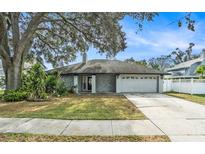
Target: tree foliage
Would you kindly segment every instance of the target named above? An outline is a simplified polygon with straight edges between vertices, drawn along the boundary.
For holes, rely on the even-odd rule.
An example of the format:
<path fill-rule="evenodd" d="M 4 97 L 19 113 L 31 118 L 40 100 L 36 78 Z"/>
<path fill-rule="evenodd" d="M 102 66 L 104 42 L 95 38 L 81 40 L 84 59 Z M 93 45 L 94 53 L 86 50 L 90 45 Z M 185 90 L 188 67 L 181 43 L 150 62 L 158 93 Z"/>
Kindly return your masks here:
<path fill-rule="evenodd" d="M 187 26 L 187 29 L 193 31 L 195 31 L 195 20 L 191 18 L 191 13 L 187 13 L 187 14 L 178 20 L 178 27 L 182 27 L 183 25 L 184 22 Z"/>
<path fill-rule="evenodd" d="M 180 50 L 182 49 L 176 48 L 171 54 L 171 55 L 175 64 L 178 64 L 189 60 L 194 59 L 198 57 L 198 55 L 194 55 L 192 54 L 192 50 L 195 45 L 194 43 L 189 43 L 189 47 L 184 51 Z"/>
<path fill-rule="evenodd" d="M 162 55 L 162 56 L 154 58 L 149 59 L 148 62 L 148 66 L 157 70 L 159 70 L 164 71 L 165 69 L 170 67 L 173 66 L 173 60 L 170 55 Z"/>
<path fill-rule="evenodd" d="M 41 64 L 37 63 L 38 64 L 33 65 L 30 70 L 29 70 L 27 74 L 23 75 L 25 76 L 23 82 L 23 86 L 21 90 L 23 91 L 27 91 L 29 96 L 27 97 L 32 100 L 45 99 L 46 97 L 46 77 L 47 77 L 45 72 Z"/>
<path fill-rule="evenodd" d="M 139 65 L 147 66 L 147 62 L 144 58 L 144 60 L 136 60 L 132 57 L 127 59 L 126 58 L 125 62 L 132 63 L 141 64 Z"/>
<path fill-rule="evenodd" d="M 104 53 L 108 56 L 115 56 L 118 52 L 123 51 L 126 47 L 126 38 L 119 21 L 120 21 L 126 16 L 131 16 L 136 22 L 139 28 L 142 29 L 143 20 L 152 21 L 153 17 L 159 14 L 155 13 L 122 13 L 124 12 L 116 13 L 77 13 L 73 12 L 67 13 L 43 13 L 0 13 L 0 55 L 2 59 L 3 66 L 6 77 L 6 84 L 7 89 L 15 89 L 20 87 L 21 83 L 20 79 L 23 66 L 26 59 L 31 59 L 35 58 L 43 63 L 44 61 L 52 63 L 54 66 L 74 60 L 77 52 L 86 52 L 91 47 L 98 49 L 99 53 Z"/>
<path fill-rule="evenodd" d="M 192 54 L 192 50 L 194 46 L 194 43 L 189 43 L 189 47 L 184 51 L 183 51 L 178 48 L 176 48 L 176 50 L 167 55 L 162 55 L 158 57 L 154 57 L 149 59 L 150 60 L 136 60 L 132 57 L 128 59 L 125 60 L 125 61 L 134 63 L 141 64 L 148 67 L 158 70 L 164 71 L 167 68 L 169 68 L 177 64 L 190 60 L 194 59 L 199 57 L 199 55 L 194 55 Z M 204 50 L 203 48 L 202 50 Z"/>
<path fill-rule="evenodd" d="M 196 73 L 201 75 L 202 79 L 204 77 L 205 71 L 205 65 L 201 65 L 197 67 L 196 72 Z"/>

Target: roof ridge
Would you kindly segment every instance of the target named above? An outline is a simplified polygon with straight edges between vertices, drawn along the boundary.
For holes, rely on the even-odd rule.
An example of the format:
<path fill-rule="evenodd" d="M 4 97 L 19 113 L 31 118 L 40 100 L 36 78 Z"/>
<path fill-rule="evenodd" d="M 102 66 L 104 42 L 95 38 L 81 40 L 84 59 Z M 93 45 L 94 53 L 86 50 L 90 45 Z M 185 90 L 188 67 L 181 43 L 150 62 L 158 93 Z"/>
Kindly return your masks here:
<path fill-rule="evenodd" d="M 183 62 L 180 63 L 175 65 L 174 66 L 167 69 L 167 71 L 173 70 L 176 69 L 186 68 L 191 66 L 193 64 L 197 62 L 199 62 L 203 61 L 203 58 L 199 57 L 194 59 L 193 59 Z"/>

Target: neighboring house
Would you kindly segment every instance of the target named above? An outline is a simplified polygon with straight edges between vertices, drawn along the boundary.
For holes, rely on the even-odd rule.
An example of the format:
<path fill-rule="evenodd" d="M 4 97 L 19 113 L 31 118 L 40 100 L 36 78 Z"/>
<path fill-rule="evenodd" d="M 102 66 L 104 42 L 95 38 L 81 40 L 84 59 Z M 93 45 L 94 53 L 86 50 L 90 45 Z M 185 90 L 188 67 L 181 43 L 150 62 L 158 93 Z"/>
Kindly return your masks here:
<path fill-rule="evenodd" d="M 200 75 L 196 73 L 196 68 L 201 65 L 205 65 L 205 51 L 203 51 L 200 56 L 201 57 L 191 60 L 178 64 L 171 68 L 167 69 L 166 68 L 166 72 L 170 73 L 171 75 L 166 77 L 173 77 L 171 78 L 177 77 L 175 78 L 185 77 L 187 78 L 192 77 L 196 77 Z"/>
<path fill-rule="evenodd" d="M 79 63 L 67 66 L 54 69 L 48 71 L 48 73 L 59 71 L 63 80 L 65 81 L 67 87 L 70 88 L 75 87 L 75 91 L 78 93 L 86 92 L 97 93 L 105 93 L 114 92 L 118 93 L 123 92 L 157 92 L 161 93 L 163 86 L 163 76 L 166 73 L 148 68 L 142 65 L 129 63 L 117 60 L 97 59 L 92 60 L 88 61 L 86 59 L 86 55 L 84 55 L 82 63 Z"/>

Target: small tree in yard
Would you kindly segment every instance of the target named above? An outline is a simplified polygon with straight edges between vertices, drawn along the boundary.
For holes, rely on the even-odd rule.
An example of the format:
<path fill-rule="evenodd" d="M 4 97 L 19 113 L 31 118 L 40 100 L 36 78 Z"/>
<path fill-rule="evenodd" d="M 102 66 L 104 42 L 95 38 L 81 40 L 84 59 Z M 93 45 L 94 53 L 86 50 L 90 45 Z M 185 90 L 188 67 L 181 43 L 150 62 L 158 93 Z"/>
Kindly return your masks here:
<path fill-rule="evenodd" d="M 23 82 L 23 84 L 22 89 L 28 92 L 29 94 L 28 99 L 36 100 L 41 99 L 45 99 L 46 97 L 46 92 L 45 94 L 46 88 L 46 74 L 41 64 L 38 63 L 32 66 L 32 67 L 25 76 Z"/>
<path fill-rule="evenodd" d="M 196 70 L 196 73 L 201 75 L 201 78 L 204 78 L 205 70 L 205 65 L 200 65 L 202 66 L 198 66 Z"/>

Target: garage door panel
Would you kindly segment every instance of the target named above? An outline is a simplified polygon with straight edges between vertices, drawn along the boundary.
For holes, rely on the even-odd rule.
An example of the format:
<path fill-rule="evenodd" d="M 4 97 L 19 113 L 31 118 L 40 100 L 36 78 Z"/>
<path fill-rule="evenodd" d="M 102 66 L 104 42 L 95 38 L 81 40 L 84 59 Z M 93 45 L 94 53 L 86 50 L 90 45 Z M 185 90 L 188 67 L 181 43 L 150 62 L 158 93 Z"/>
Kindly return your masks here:
<path fill-rule="evenodd" d="M 122 92 L 157 92 L 157 78 L 155 77 L 151 77 L 151 80 L 150 77 L 140 77 L 138 78 L 134 77 L 136 78 L 126 77 L 122 77 L 120 84 L 121 84 L 121 88 Z"/>

